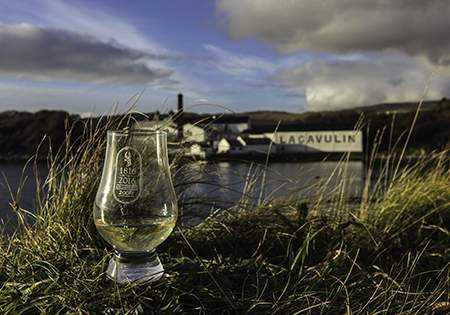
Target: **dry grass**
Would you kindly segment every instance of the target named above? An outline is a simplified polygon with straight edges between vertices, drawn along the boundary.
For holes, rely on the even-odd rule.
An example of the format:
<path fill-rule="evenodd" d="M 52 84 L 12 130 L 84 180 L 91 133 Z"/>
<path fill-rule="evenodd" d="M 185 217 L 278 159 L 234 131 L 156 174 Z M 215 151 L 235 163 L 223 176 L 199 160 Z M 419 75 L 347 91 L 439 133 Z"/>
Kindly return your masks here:
<path fill-rule="evenodd" d="M 21 224 L 10 238 L 3 236 L 0 257 L 0 309 L 3 314 L 425 314 L 433 308 L 445 308 L 448 299 L 449 193 L 448 150 L 434 153 L 413 164 L 399 170 L 394 178 L 379 178 L 377 182 L 388 184 L 383 194 L 373 195 L 373 186 L 368 187 L 364 199 L 353 198 L 347 194 L 341 180 L 333 191 L 326 193 L 314 185 L 276 199 L 261 199 L 260 193 L 252 188 L 253 177 L 244 177 L 247 182 L 240 201 L 225 208 L 215 209 L 214 193 L 190 194 L 189 189 L 208 181 L 208 177 L 221 174 L 207 173 L 194 160 L 188 163 L 177 156 L 172 163 L 175 187 L 178 195 L 181 215 L 180 222 L 171 237 L 158 248 L 166 273 L 160 280 L 149 285 L 116 285 L 105 277 L 106 266 L 111 256 L 111 249 L 99 236 L 92 221 L 92 206 L 102 167 L 106 130 L 125 122 L 105 119 L 100 126 L 86 126 L 83 136 L 49 158 L 49 176 L 37 186 L 47 194 L 37 202 L 36 209 L 23 209 L 18 200 L 11 200 Z M 200 217 L 201 225 L 181 224 L 181 220 Z M 344 156 L 333 176 L 338 176 L 349 160 Z M 333 209 L 333 215 L 324 215 L 324 209 Z M 257 174 L 264 175 L 264 166 L 259 166 Z M 256 203 L 249 202 L 250 197 L 260 200 Z M 302 197 L 304 190 L 309 190 L 308 197 Z M 214 189 L 221 189 L 220 181 Z M 68 125 L 68 140 L 71 133 Z"/>

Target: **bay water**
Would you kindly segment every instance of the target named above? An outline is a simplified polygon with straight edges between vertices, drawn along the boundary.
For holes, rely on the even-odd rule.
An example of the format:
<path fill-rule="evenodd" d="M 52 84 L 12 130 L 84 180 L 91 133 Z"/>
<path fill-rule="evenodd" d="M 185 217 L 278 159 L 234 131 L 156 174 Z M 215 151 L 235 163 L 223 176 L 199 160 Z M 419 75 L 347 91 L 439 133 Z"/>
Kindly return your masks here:
<path fill-rule="evenodd" d="M 265 165 L 248 162 L 228 162 L 206 163 L 193 166 L 192 171 L 208 175 L 206 178 L 191 186 L 184 194 L 183 198 L 189 195 L 196 197 L 207 195 L 229 203 L 238 202 L 244 193 L 251 198 L 253 203 L 257 203 L 267 198 L 276 198 L 290 194 L 297 194 L 305 196 L 315 189 L 305 189 L 309 187 L 315 187 L 323 193 L 330 192 L 345 181 L 345 189 L 352 195 L 357 196 L 361 195 L 364 188 L 365 178 L 365 169 L 363 161 L 350 161 L 343 163 L 332 161 L 316 162 L 270 162 Z M 17 216 L 14 212 L 12 205 L 16 200 L 22 208 L 32 211 L 35 207 L 37 190 L 36 180 L 44 181 L 48 173 L 47 163 L 43 162 L 25 166 L 25 163 L 1 162 L 0 167 L 0 220 L 9 221 L 13 224 L 17 224 Z"/>

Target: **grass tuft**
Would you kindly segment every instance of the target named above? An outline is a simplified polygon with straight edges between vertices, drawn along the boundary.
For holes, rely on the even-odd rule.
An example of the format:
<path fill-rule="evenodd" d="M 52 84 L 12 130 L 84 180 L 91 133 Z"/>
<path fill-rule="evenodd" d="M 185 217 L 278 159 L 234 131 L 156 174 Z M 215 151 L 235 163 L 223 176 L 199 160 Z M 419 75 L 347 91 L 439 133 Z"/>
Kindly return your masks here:
<path fill-rule="evenodd" d="M 449 179 L 449 149 L 432 153 L 400 168 L 391 177 L 389 170 L 392 159 L 387 160 L 378 178 L 368 181 L 361 197 L 356 198 L 347 192 L 352 179 L 342 177 L 349 158 L 345 155 L 332 175 L 337 184 L 331 192 L 322 190 L 320 185 L 312 184 L 277 198 L 272 195 L 264 198 L 256 184 L 259 177 L 264 176 L 264 185 L 270 185 L 267 166 L 254 164 L 257 171 L 244 175 L 240 201 L 228 203 L 215 199 L 226 184 L 225 180 L 217 182 L 206 191 L 203 184 L 220 175 L 196 160 L 187 161 L 179 155 L 172 160 L 174 183 L 179 199 L 180 219 L 174 233 L 157 249 L 166 273 L 158 282 L 141 285 L 118 285 L 107 279 L 105 273 L 112 249 L 100 238 L 92 221 L 93 201 L 100 178 L 107 130 L 125 126 L 132 116 L 127 112 L 119 119 L 103 117 L 96 127 L 85 123 L 81 138 L 73 139 L 74 128 L 79 128 L 81 122 L 68 126 L 66 145 L 49 156 L 49 176 L 38 180 L 37 202 L 34 208 L 24 209 L 16 194 L 12 194 L 12 205 L 20 222 L 11 235 L 2 234 L 0 257 L 0 310 L 2 314 L 423 314 L 444 310 L 448 305 L 450 200 Z"/>

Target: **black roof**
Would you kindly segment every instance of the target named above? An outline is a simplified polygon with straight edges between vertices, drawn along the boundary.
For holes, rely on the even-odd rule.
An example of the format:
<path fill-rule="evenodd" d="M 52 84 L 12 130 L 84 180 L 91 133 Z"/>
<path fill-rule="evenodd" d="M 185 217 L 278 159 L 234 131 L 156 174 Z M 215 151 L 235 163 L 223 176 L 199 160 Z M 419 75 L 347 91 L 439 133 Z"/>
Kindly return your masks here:
<path fill-rule="evenodd" d="M 274 133 L 275 131 L 279 132 L 294 131 L 321 131 L 334 130 L 332 131 L 341 130 L 353 130 L 355 126 L 353 122 L 349 122 L 348 124 L 344 123 L 323 124 L 319 124 L 297 123 L 298 124 L 287 123 L 278 125 L 272 124 L 274 125 L 253 125 L 251 130 L 250 130 L 245 133 L 253 134 L 270 133 Z"/>
<path fill-rule="evenodd" d="M 244 142 L 245 140 L 246 145 L 268 145 L 272 142 L 271 139 L 267 138 L 243 138 Z"/>
<path fill-rule="evenodd" d="M 230 146 L 235 147 L 243 147 L 243 144 L 239 141 L 235 139 L 226 139 L 230 145 Z"/>

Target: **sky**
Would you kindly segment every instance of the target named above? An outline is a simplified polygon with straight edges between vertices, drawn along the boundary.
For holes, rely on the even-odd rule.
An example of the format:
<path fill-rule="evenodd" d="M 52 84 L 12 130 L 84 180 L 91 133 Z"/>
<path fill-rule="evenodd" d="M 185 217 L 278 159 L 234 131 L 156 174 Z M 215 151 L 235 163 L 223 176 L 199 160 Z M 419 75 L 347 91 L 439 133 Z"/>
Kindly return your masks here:
<path fill-rule="evenodd" d="M 450 95 L 450 0 L 152 0 L 0 0 L 0 111 L 14 110 L 34 112 L 42 109 L 65 110 L 73 114 L 98 115 L 132 106 L 143 112 L 177 110 L 177 94 L 183 93 L 185 110 L 200 113 L 238 113 L 260 110 L 272 110 L 299 113 L 312 111 L 337 110 L 383 103 L 420 101 L 431 75 L 436 72 L 425 96 L 425 100 L 439 100 Z"/>

